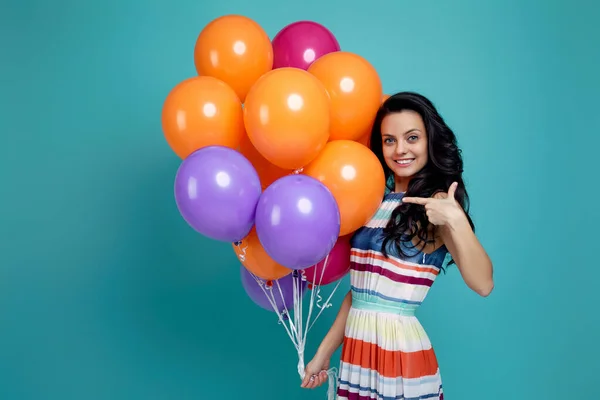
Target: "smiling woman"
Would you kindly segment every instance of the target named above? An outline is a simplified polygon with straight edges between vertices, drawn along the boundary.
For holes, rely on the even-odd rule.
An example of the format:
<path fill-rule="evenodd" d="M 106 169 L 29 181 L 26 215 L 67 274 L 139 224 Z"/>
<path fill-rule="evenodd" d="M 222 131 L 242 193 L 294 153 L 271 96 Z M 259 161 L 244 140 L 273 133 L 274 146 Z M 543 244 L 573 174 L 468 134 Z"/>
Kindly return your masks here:
<path fill-rule="evenodd" d="M 474 225 L 469 214 L 469 197 L 462 177 L 463 161 L 456 137 L 430 100 L 417 93 L 402 92 L 388 98 L 383 104 L 376 117 L 371 139 L 371 148 L 382 164 L 388 181 L 394 180 L 390 191 L 403 195 L 402 203 L 393 210 L 384 232 L 383 254 L 387 254 L 389 243 L 403 256 L 410 256 L 399 244 L 409 243 L 423 251 L 430 252 L 443 246 L 449 250 L 453 263 L 460 257 L 450 234 L 459 229 L 470 233 L 472 241 Z M 481 295 L 488 295 L 492 288 L 491 263 L 476 238 L 472 247 L 477 250 L 477 260 L 483 267 L 483 276 L 471 277 L 468 260 L 465 272 L 463 268 L 465 260 L 459 266 L 467 285 Z M 446 206 L 446 219 L 432 220 L 432 215 L 441 206 Z"/>
<path fill-rule="evenodd" d="M 416 93 L 403 92 L 392 96 L 385 101 L 376 115 L 370 143 L 390 183 L 390 193 L 386 194 L 372 219 L 355 232 L 351 240 L 351 288 L 332 327 L 320 346 L 315 357 L 307 366 L 303 387 L 312 388 L 325 383 L 331 355 L 343 343 L 337 399 L 402 398 L 425 398 L 442 400 L 444 396 L 441 376 L 436 355 L 427 334 L 415 316 L 415 312 L 424 299 L 443 266 L 447 253 L 451 255 L 468 286 L 482 296 L 488 296 L 493 287 L 491 260 L 473 232 L 473 224 L 468 214 L 468 197 L 462 177 L 463 163 L 455 136 L 429 100 Z"/>
<path fill-rule="evenodd" d="M 383 120 L 381 126 L 382 153 L 385 159 L 386 164 L 395 175 L 395 191 L 406 191 L 410 178 L 426 166 L 428 159 L 428 142 L 425 128 L 423 120 L 417 112 L 410 110 L 406 110 L 401 112 L 389 114 Z"/>

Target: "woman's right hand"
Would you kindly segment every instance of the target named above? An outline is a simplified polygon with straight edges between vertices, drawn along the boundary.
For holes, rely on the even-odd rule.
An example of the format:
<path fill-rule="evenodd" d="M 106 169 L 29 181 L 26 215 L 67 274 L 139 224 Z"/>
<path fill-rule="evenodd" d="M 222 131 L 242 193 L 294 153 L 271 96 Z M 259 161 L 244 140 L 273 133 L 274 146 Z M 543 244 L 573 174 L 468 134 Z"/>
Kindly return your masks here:
<path fill-rule="evenodd" d="M 320 386 L 328 380 L 328 376 L 327 371 L 329 368 L 330 362 L 329 358 L 319 357 L 321 356 L 317 355 L 306 365 L 305 370 L 305 376 L 300 387 L 305 388 L 312 389 Z"/>
<path fill-rule="evenodd" d="M 315 356 L 305 367 L 305 375 L 301 384 L 301 388 L 308 388 L 312 389 L 317 387 L 328 381 L 329 377 L 327 373 L 330 365 L 330 359 L 335 351 L 343 343 L 346 321 L 348 317 L 352 301 L 352 295 L 350 290 L 345 296 L 337 316 L 332 326 L 320 345 Z"/>

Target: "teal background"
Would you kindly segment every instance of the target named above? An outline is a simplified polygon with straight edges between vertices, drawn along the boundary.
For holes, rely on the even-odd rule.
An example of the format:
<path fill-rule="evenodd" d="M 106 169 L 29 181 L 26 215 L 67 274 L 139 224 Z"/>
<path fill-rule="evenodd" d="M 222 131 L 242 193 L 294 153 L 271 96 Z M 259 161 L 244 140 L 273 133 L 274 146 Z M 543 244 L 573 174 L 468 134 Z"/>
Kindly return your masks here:
<path fill-rule="evenodd" d="M 490 298 L 480 298 L 464 285 L 455 267 L 439 277 L 419 314 L 439 356 L 447 399 L 536 399 L 597 398 L 600 316 L 592 286 L 600 277 L 596 252 L 598 222 L 596 160 L 598 141 L 599 7 L 591 1 L 469 1 L 409 2 L 400 0 L 353 2 L 313 0 L 291 3 L 264 0 L 194 1 L 122 0 L 58 1 L 4 0 L 0 10 L 0 399 L 79 399 L 322 399 L 326 390 L 300 390 L 294 348 L 274 316 L 248 301 L 239 282 L 238 263 L 229 245 L 204 239 L 189 228 L 178 214 L 173 197 L 173 180 L 179 161 L 163 139 L 159 116 L 165 96 L 175 84 L 194 74 L 193 49 L 198 32 L 214 17 L 230 13 L 244 14 L 258 21 L 272 37 L 286 24 L 304 18 L 324 23 L 336 34 L 343 48 L 368 58 L 380 72 L 386 93 L 413 89 L 431 97 L 456 133 L 464 150 L 466 173 L 478 235 L 494 260 L 496 287 Z M 309 358 L 333 319 L 348 283 L 345 279 L 332 307 L 311 331 L 307 350 Z"/>

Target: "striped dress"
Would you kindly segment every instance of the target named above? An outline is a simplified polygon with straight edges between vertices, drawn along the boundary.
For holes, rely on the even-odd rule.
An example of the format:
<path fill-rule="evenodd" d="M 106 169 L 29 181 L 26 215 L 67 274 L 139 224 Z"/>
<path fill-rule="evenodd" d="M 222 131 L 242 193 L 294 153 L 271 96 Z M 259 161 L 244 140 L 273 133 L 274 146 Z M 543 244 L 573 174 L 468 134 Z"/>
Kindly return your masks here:
<path fill-rule="evenodd" d="M 350 277 L 351 281 L 352 305 L 346 323 L 338 382 L 337 399 L 359 400 L 368 399 L 393 400 L 414 400 L 418 399 L 443 400 L 442 381 L 436 357 L 428 336 L 414 313 L 425 297 L 439 272 L 447 252 L 444 245 L 429 255 L 407 247 L 406 253 L 415 256 L 401 257 L 390 247 L 387 260 L 382 254 L 382 230 L 390 219 L 392 211 L 401 203 L 402 193 L 388 193 L 371 221 L 356 232 L 352 240 Z"/>

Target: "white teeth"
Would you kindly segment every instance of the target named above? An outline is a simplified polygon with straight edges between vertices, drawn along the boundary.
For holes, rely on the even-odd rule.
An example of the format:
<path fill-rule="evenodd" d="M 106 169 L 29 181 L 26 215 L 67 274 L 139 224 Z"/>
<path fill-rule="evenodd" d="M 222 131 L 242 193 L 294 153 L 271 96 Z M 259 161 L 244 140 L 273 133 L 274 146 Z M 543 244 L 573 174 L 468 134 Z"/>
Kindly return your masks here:
<path fill-rule="evenodd" d="M 410 159 L 408 160 L 396 160 L 396 163 L 403 165 L 411 163 L 413 160 L 414 159 Z"/>

